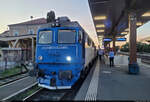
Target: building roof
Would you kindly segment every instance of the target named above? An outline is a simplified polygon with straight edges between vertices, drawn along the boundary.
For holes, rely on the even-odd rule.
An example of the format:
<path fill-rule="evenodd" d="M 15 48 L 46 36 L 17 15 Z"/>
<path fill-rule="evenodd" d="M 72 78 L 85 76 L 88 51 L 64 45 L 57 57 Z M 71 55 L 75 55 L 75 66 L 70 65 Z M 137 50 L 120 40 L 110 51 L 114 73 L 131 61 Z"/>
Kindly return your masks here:
<path fill-rule="evenodd" d="M 134 11 L 134 12 L 136 15 L 137 23 L 137 27 L 139 27 L 146 23 L 146 22 L 150 20 L 150 16 L 148 15 L 150 12 L 150 8 L 149 3 L 150 5 L 150 0 L 88 0 L 91 13 L 95 28 L 96 31 L 98 36 L 106 37 L 111 36 L 109 37 L 116 36 L 116 34 L 128 34 L 129 30 L 128 31 L 129 25 L 128 23 L 129 19 L 129 13 Z"/>
<path fill-rule="evenodd" d="M 31 38 L 29 39 L 33 38 L 36 38 L 36 34 L 26 34 L 24 35 L 14 36 L 0 37 L 0 41 L 12 41 L 18 39 L 26 39 Z"/>
<path fill-rule="evenodd" d="M 0 34 L 0 37 L 5 37 L 9 36 L 9 30 L 5 31 L 4 32 Z"/>
<path fill-rule="evenodd" d="M 36 19 L 24 22 L 15 24 L 7 25 L 10 26 L 23 25 L 32 25 L 39 24 L 43 24 L 47 23 L 47 20 L 44 18 L 38 18 L 40 19 Z"/>

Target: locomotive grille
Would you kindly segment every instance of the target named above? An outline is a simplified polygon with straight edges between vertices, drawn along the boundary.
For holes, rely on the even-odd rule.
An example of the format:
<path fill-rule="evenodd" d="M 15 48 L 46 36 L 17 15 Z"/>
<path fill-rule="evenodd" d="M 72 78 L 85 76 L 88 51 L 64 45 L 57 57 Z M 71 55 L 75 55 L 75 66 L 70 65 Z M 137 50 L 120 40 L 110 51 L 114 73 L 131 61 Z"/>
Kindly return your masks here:
<path fill-rule="evenodd" d="M 68 70 L 69 71 L 59 71 L 59 79 L 62 80 L 71 80 L 72 78 L 72 71 Z"/>

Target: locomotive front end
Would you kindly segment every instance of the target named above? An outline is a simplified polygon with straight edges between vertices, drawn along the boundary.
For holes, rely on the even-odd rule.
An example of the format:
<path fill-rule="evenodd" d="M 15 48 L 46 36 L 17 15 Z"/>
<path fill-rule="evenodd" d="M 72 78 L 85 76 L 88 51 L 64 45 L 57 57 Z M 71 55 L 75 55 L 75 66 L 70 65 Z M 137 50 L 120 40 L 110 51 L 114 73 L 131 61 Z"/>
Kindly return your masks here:
<path fill-rule="evenodd" d="M 38 33 L 36 51 L 36 65 L 37 70 L 38 82 L 39 86 L 50 89 L 67 89 L 72 87 L 79 78 L 80 77 L 80 73 L 83 67 L 84 60 L 82 58 L 82 46 L 78 41 L 79 28 L 61 27 L 56 27 L 54 28 L 40 29 Z"/>

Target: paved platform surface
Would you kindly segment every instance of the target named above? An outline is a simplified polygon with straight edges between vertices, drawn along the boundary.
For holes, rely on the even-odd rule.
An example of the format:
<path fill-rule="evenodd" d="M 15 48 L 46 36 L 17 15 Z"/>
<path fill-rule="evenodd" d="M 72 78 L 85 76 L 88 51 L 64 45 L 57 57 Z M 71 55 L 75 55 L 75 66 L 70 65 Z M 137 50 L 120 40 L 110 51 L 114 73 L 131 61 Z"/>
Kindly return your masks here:
<path fill-rule="evenodd" d="M 105 61 L 101 61 L 101 62 L 98 60 L 96 67 L 91 70 L 85 81 L 81 87 L 74 100 L 134 100 L 132 101 L 141 100 L 150 100 L 150 65 L 148 65 L 141 63 L 140 59 L 138 59 L 138 63 L 140 67 L 140 71 L 139 75 L 134 75 L 128 74 L 128 56 L 124 56 L 116 55 L 115 58 L 114 63 L 115 61 L 115 66 L 110 68 L 108 63 L 108 59 L 106 58 L 105 57 Z M 95 84 L 91 85 L 92 81 Z M 95 91 L 92 91 L 96 89 L 97 89 L 95 93 Z M 97 73 L 94 72 L 98 72 L 98 76 Z"/>
<path fill-rule="evenodd" d="M 36 82 L 36 78 L 34 77 L 29 77 L 31 76 L 24 78 L 16 81 L 12 83 L 8 84 L 5 85 L 0 87 L 0 100 L 2 100 L 17 92 L 35 83 Z"/>

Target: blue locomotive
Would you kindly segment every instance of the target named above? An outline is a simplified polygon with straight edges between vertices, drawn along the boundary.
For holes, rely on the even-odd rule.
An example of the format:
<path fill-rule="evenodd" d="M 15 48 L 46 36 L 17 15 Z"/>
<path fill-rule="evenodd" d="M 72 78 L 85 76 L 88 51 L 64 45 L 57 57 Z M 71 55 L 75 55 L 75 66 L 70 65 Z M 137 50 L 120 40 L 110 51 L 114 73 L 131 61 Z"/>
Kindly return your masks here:
<path fill-rule="evenodd" d="M 68 19 L 68 18 L 64 17 L 60 17 L 57 21 L 57 22 L 45 25 L 43 28 L 39 29 L 37 36 L 36 49 L 36 67 L 38 72 L 37 76 L 38 84 L 41 88 L 42 87 L 49 89 L 70 89 L 77 81 L 81 76 L 83 74 L 85 74 L 85 71 L 96 57 L 97 56 L 95 44 L 84 30 L 79 24 L 78 22 L 73 22 Z"/>

